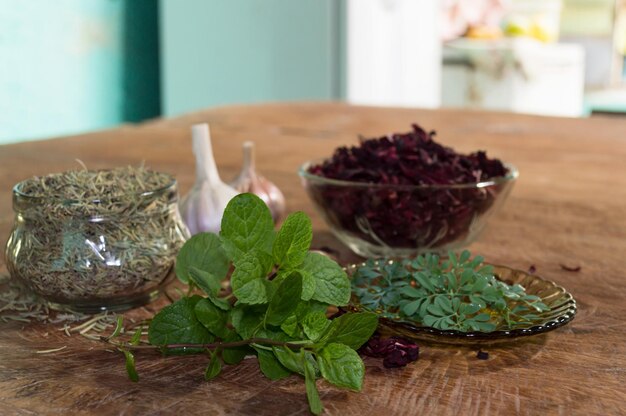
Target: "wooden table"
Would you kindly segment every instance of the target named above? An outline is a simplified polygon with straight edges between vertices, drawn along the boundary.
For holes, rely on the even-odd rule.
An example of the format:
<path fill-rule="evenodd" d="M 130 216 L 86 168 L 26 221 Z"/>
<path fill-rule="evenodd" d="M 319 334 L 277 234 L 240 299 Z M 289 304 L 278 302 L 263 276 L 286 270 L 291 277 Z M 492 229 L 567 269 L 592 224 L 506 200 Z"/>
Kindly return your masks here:
<path fill-rule="evenodd" d="M 502 211 L 492 218 L 485 234 L 470 249 L 483 254 L 489 261 L 523 269 L 535 264 L 538 274 L 566 287 L 578 299 L 579 313 L 571 324 L 545 335 L 491 349 L 488 361 L 477 360 L 476 349 L 422 344 L 420 360 L 402 369 L 384 369 L 379 360 L 366 358 L 367 372 L 362 394 L 341 391 L 321 382 L 321 395 L 329 415 L 498 414 L 626 414 L 626 274 L 626 122 L 618 119 L 563 119 L 480 112 L 366 108 L 335 104 L 300 103 L 218 108 L 184 116 L 80 136 L 0 147 L 0 244 L 4 245 L 12 222 L 11 185 L 27 177 L 77 167 L 77 158 L 93 169 L 140 163 L 177 175 L 184 194 L 195 178 L 188 126 L 205 120 L 211 124 L 216 155 L 223 178 L 232 178 L 241 164 L 240 144 L 245 140 L 257 141 L 258 168 L 284 191 L 290 210 L 302 210 L 312 216 L 316 236 L 314 244 L 338 248 L 343 263 L 355 259 L 329 233 L 307 199 L 295 173 L 299 164 L 308 159 L 327 156 L 339 145 L 355 144 L 358 135 L 375 136 L 408 129 L 413 121 L 438 131 L 439 140 L 462 151 L 482 149 L 519 167 L 521 177 Z M 121 356 L 104 351 L 104 346 L 76 337 L 68 338 L 53 325 L 3 325 L 0 334 L 0 414 L 212 414 L 278 415 L 307 414 L 303 383 L 295 377 L 274 383 L 261 376 L 253 359 L 226 369 L 219 378 L 209 383 L 203 381 L 204 357 L 162 359 L 157 356 L 138 356 L 139 384 L 127 381 Z M 68 346 L 56 354 L 40 355 L 36 350 Z M 576 274 L 562 269 L 560 264 L 582 267 Z"/>

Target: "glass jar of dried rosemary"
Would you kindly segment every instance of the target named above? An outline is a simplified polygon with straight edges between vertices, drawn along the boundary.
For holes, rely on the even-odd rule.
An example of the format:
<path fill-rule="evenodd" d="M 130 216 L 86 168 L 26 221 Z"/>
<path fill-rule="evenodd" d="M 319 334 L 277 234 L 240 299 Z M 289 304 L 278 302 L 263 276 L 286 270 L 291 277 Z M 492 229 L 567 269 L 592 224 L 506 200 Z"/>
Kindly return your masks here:
<path fill-rule="evenodd" d="M 36 293 L 58 308 L 90 313 L 106 310 L 123 310 L 146 303 L 157 296 L 160 286 L 165 283 L 178 251 L 189 234 L 177 209 L 178 194 L 176 182 L 172 176 L 139 168 L 130 167 L 99 171 L 79 170 L 28 179 L 16 185 L 13 190 L 14 226 L 6 247 L 6 258 L 10 274 L 24 283 Z"/>

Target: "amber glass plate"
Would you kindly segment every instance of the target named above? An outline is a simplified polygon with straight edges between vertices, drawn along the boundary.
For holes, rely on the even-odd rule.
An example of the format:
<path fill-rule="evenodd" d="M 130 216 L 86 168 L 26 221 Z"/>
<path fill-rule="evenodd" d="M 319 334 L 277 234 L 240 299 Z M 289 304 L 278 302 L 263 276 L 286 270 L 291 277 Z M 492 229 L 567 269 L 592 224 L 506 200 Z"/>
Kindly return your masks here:
<path fill-rule="evenodd" d="M 409 339 L 458 344 L 507 342 L 518 338 L 536 335 L 548 332 L 565 325 L 573 319 L 577 310 L 576 302 L 571 294 L 562 287 L 543 279 L 538 276 L 504 266 L 493 265 L 495 277 L 509 285 L 518 284 L 525 288 L 527 294 L 538 296 L 551 309 L 539 315 L 541 319 L 531 325 L 520 325 L 514 328 L 500 327 L 491 332 L 462 332 L 454 330 L 442 330 L 431 327 L 423 326 L 417 321 L 406 320 L 381 317 L 379 321 L 379 329 L 383 334 L 401 336 Z M 350 275 L 363 264 L 355 264 L 345 267 L 346 271 Z M 363 310 L 359 303 L 358 299 L 353 296 L 351 307 L 356 310 Z"/>

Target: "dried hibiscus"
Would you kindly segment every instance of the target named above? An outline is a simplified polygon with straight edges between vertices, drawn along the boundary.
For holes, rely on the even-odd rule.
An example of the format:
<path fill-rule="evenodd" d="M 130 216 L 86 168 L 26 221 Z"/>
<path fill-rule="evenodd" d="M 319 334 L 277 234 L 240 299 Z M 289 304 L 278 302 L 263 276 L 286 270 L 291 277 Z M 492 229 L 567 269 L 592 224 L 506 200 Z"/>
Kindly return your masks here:
<path fill-rule="evenodd" d="M 489 159 L 483 151 L 464 155 L 433 141 L 434 132 L 427 132 L 416 124 L 411 132 L 366 140 L 362 139 L 359 146 L 338 148 L 330 159 L 309 168 L 309 174 L 337 180 L 379 185 L 368 187 L 357 186 L 350 187 L 330 183 L 326 185 L 311 187 L 310 192 L 317 204 L 324 207 L 327 214 L 327 220 L 340 229 L 346 230 L 373 244 L 402 248 L 428 247 L 433 248 L 444 248 L 446 244 L 464 239 L 477 230 L 477 218 L 488 211 L 494 203 L 498 194 L 506 188 L 507 183 L 476 187 L 457 185 L 473 184 L 504 176 L 508 173 L 507 168 L 498 159 Z"/>
<path fill-rule="evenodd" d="M 387 368 L 394 368 L 406 366 L 409 363 L 417 360 L 419 355 L 419 347 L 414 343 L 401 337 L 392 337 L 381 340 L 380 335 L 376 334 L 364 345 L 360 348 L 359 352 L 364 355 L 379 358 L 383 358 L 383 365 Z"/>

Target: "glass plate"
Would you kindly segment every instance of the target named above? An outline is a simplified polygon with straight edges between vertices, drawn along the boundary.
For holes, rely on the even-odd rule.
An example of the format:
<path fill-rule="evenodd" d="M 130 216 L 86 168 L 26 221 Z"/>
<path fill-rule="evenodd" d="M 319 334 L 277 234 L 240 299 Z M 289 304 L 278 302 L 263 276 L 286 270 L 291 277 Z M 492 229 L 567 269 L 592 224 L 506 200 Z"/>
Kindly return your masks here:
<path fill-rule="evenodd" d="M 571 294 L 562 287 L 552 282 L 526 272 L 499 265 L 493 265 L 495 277 L 508 284 L 518 284 L 525 288 L 527 294 L 538 296 L 550 309 L 540 315 L 542 320 L 531 325 L 519 326 L 513 329 L 497 329 L 491 332 L 462 332 L 454 330 L 442 330 L 431 327 L 423 326 L 416 321 L 379 317 L 379 331 L 386 335 L 395 335 L 414 340 L 420 340 L 443 343 L 461 344 L 507 342 L 518 338 L 536 335 L 548 332 L 565 325 L 573 319 L 577 310 L 576 302 Z M 348 265 L 345 269 L 349 276 L 364 263 Z M 354 295 L 351 304 L 351 310 L 363 310 Z"/>

